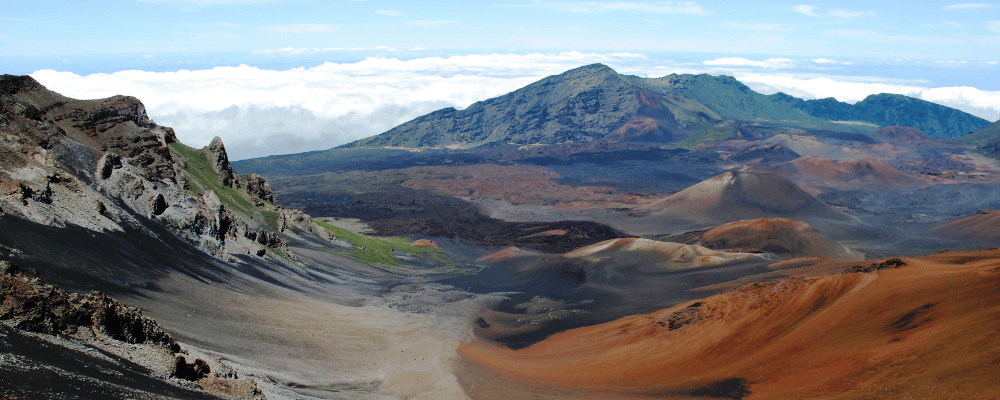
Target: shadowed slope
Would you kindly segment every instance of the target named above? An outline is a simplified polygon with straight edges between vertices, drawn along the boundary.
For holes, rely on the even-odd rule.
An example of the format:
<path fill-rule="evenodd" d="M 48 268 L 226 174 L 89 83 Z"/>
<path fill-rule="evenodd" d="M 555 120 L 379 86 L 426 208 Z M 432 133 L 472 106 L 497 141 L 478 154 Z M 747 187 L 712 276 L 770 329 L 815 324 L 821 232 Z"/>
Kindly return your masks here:
<path fill-rule="evenodd" d="M 678 396 L 761 399 L 778 398 L 938 398 L 951 395 L 968 398 L 988 398 L 1000 388 L 996 375 L 1000 362 L 1000 260 L 1000 252 L 995 251 L 953 252 L 904 261 L 907 265 L 894 269 L 898 263 L 884 263 L 886 269 L 805 279 L 796 278 L 746 286 L 741 289 L 653 313 L 623 318 L 609 323 L 559 333 L 526 349 L 514 351 L 473 342 L 462 346 L 458 352 L 521 385 L 538 383 L 615 397 Z M 479 398 L 474 387 L 466 389 Z"/>
<path fill-rule="evenodd" d="M 932 228 L 930 232 L 946 237 L 962 240 L 973 241 L 979 243 L 995 245 L 1000 241 L 1000 211 L 992 210 L 984 210 L 977 214 L 939 225 Z"/>

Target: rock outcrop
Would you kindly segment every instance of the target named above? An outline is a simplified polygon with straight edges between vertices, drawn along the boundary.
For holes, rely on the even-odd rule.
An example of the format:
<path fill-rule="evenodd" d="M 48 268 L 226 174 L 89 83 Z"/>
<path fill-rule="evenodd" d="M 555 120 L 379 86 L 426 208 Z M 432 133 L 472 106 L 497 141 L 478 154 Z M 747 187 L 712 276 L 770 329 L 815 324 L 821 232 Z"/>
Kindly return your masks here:
<path fill-rule="evenodd" d="M 273 194 L 271 188 L 267 181 L 260 175 L 253 173 L 249 173 L 241 176 L 237 183 L 242 186 L 238 188 L 242 189 L 246 193 L 250 195 L 252 199 L 257 199 L 269 203 L 274 203 Z"/>
<path fill-rule="evenodd" d="M 220 183 L 224 186 L 229 187 L 233 187 L 234 174 L 221 138 L 216 136 L 207 147 L 205 151 L 208 156 L 208 160 L 213 169 L 219 174 Z"/>
<path fill-rule="evenodd" d="M 119 303 L 106 294 L 99 292 L 85 294 L 69 293 L 48 284 L 32 270 L 24 270 L 7 261 L 0 261 L 0 321 L 22 330 L 50 334 L 72 334 L 81 329 L 90 329 L 96 334 L 127 343 L 160 345 L 174 352 L 181 350 L 169 333 L 162 330 L 155 321 L 142 315 L 140 310 Z"/>
<path fill-rule="evenodd" d="M 292 258 L 283 239 L 278 234 L 287 224 L 279 208 L 273 205 L 273 194 L 265 179 L 255 174 L 239 176 L 233 172 L 222 140 L 217 137 L 203 150 L 192 149 L 178 143 L 173 129 L 159 126 L 149 119 L 141 102 L 134 97 L 120 96 L 96 100 L 75 100 L 50 91 L 30 77 L 3 75 L 0 79 L 0 212 L 42 224 L 57 226 L 75 225 L 97 231 L 123 231 L 127 228 L 150 232 L 140 219 L 153 219 L 167 226 L 180 236 L 219 258 L 232 259 L 225 254 L 253 254 L 266 245 Z M 280 214 L 278 220 L 269 226 L 264 212 Z M 308 216 L 302 215 L 294 218 L 308 221 Z"/>

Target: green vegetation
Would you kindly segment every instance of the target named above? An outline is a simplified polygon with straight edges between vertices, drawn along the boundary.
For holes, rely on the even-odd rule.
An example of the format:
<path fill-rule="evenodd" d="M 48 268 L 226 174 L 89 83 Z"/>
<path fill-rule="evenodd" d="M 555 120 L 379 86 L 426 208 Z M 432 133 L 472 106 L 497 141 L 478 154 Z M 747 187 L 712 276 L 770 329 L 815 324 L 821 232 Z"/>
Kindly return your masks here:
<path fill-rule="evenodd" d="M 682 148 L 692 150 L 702 143 L 718 141 L 734 138 L 736 134 L 736 128 L 727 125 L 721 126 L 711 125 L 707 125 L 699 132 L 677 142 L 671 143 L 663 148 Z"/>
<path fill-rule="evenodd" d="M 259 210 L 264 219 L 265 225 L 267 229 L 273 232 L 279 232 L 279 216 L 278 212 L 274 211 L 264 210 Z"/>
<path fill-rule="evenodd" d="M 352 250 L 351 256 L 359 261 L 397 266 L 399 263 L 395 256 L 395 252 L 403 252 L 412 254 L 442 252 L 437 248 L 413 247 L 407 239 L 401 238 L 378 239 L 364 236 L 319 220 L 312 220 L 319 226 L 329 231 L 335 238 L 346 240 L 357 248 Z"/>
<path fill-rule="evenodd" d="M 179 143 L 172 143 L 168 146 L 186 159 L 186 171 L 195 181 L 193 185 L 188 185 L 189 192 L 195 195 L 199 195 L 207 190 L 214 191 L 222 203 L 249 216 L 253 214 L 254 206 L 235 189 L 223 186 L 220 182 L 218 174 L 210 164 L 205 154 L 198 150 Z"/>

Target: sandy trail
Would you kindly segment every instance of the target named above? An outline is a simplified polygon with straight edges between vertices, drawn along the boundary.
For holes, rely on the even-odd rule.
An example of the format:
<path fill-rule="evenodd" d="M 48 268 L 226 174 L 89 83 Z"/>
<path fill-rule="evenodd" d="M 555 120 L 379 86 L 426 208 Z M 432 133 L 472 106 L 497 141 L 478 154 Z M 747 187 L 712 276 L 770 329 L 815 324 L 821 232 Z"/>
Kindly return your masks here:
<path fill-rule="evenodd" d="M 158 282 L 161 291 L 145 293 L 146 297 L 129 298 L 127 302 L 139 306 L 185 345 L 194 346 L 232 362 L 241 373 L 255 376 L 269 398 L 305 398 L 463 399 L 467 397 L 454 374 L 458 345 L 471 339 L 471 317 L 481 306 L 482 300 L 472 298 L 440 304 L 441 299 L 429 298 L 423 303 L 434 304 L 429 312 L 417 313 L 401 311 L 384 298 L 368 297 L 362 306 L 351 305 L 358 299 L 345 300 L 314 294 L 305 294 L 263 285 L 251 285 L 238 288 L 203 283 L 184 276 L 175 275 Z M 416 292 L 413 296 L 428 296 Z"/>

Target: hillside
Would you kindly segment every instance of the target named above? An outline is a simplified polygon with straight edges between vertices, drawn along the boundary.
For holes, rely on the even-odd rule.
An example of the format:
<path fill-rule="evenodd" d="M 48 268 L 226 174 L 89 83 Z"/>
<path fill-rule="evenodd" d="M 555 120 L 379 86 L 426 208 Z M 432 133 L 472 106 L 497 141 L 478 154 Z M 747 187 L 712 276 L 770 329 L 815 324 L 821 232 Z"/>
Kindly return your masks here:
<path fill-rule="evenodd" d="M 758 399 L 817 398 L 861 399 L 932 398 L 949 397 L 990 398 L 996 387 L 996 371 L 1000 358 L 995 342 L 1000 314 L 1000 293 L 995 289 L 998 276 L 997 250 L 944 253 L 921 258 L 878 262 L 849 269 L 857 272 L 810 278 L 795 278 L 743 286 L 737 290 L 647 314 L 631 316 L 607 323 L 565 331 L 522 350 L 505 349 L 480 341 L 463 345 L 458 351 L 470 361 L 489 369 L 507 383 L 469 386 L 477 399 L 504 391 L 509 395 L 527 397 L 533 387 L 574 393 L 575 398 L 648 398 L 652 397 Z"/>
<path fill-rule="evenodd" d="M 989 121 L 955 109 L 926 101 L 902 95 L 885 93 L 871 95 L 853 105 L 831 98 L 812 100 L 804 100 L 782 93 L 768 96 L 776 103 L 785 104 L 815 117 L 833 121 L 850 121 L 863 122 L 881 126 L 899 125 L 917 128 L 935 137 L 957 138 L 982 129 L 989 125 Z"/>
<path fill-rule="evenodd" d="M 702 233 L 690 241 L 712 249 L 746 252 L 769 252 L 785 258 L 808 257 L 823 257 L 839 259 L 854 259 L 863 258 L 862 255 L 848 249 L 827 237 L 806 223 L 785 218 L 762 218 L 758 219 L 738 221 L 722 225 Z"/>
<path fill-rule="evenodd" d="M 982 129 L 967 136 L 961 138 L 962 141 L 969 143 L 978 147 L 984 152 L 994 157 L 1000 156 L 1000 121 L 997 121 Z"/>

